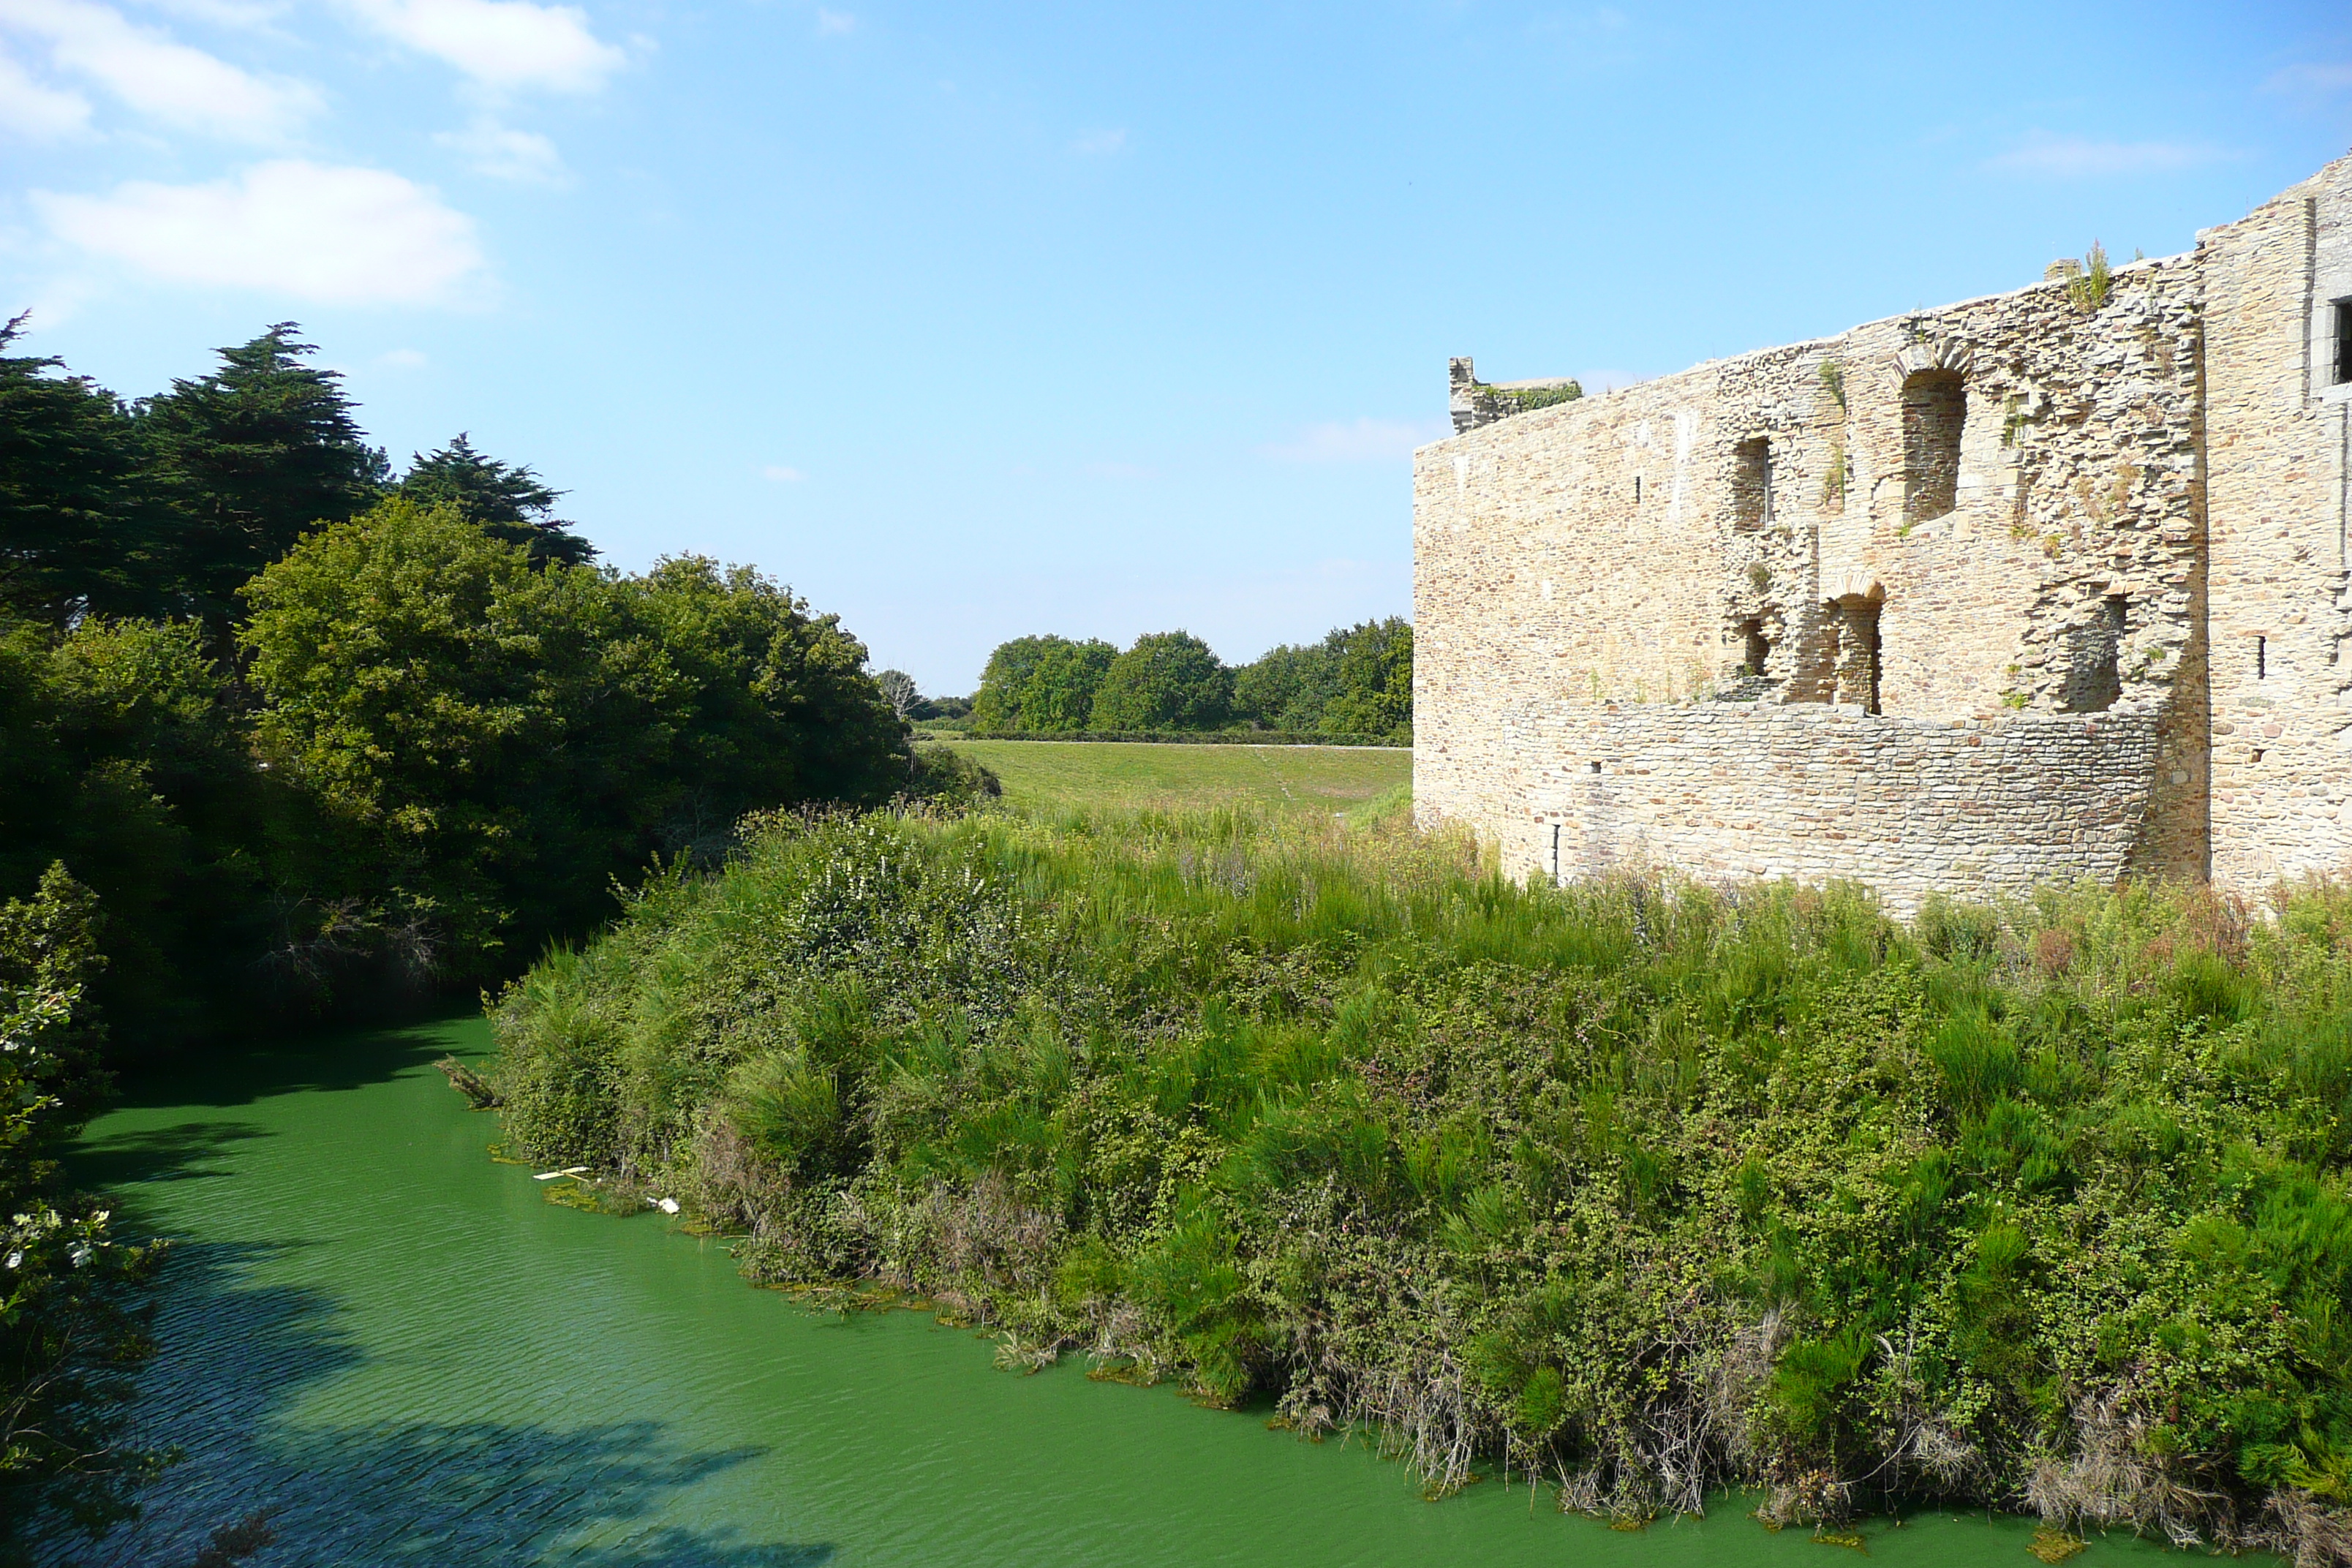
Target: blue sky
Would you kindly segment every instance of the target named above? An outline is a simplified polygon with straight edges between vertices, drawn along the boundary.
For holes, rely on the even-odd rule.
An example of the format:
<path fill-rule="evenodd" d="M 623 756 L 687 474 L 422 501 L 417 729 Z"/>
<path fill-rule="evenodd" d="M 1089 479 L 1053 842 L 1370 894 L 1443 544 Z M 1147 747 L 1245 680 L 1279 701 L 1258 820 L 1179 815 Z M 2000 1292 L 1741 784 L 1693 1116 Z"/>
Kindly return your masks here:
<path fill-rule="evenodd" d="M 278 319 L 300 320 L 398 461 L 459 431 L 572 492 L 562 509 L 625 568 L 687 550 L 759 563 L 936 691 L 968 691 L 995 642 L 1033 630 L 1111 638 L 1184 626 L 1233 660 L 1410 605 L 1410 447 L 1444 431 L 1445 357 L 1472 353 L 1487 380 L 1570 373 L 1597 386 L 2032 280 L 2058 254 L 2179 250 L 2352 145 L 2352 16 L 2338 3 L 1813 6 L 1461 4 L 942 7 L 900 0 L 534 3 L 527 0 L 0 0 L 0 306 L 34 310 L 30 344 L 137 396 Z"/>

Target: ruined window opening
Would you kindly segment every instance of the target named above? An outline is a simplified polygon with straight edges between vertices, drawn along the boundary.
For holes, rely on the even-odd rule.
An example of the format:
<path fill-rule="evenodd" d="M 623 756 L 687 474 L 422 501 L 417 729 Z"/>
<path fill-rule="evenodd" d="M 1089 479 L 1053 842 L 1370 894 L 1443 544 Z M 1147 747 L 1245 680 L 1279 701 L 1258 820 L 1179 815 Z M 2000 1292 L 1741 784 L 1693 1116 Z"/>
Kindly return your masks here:
<path fill-rule="evenodd" d="M 2334 327 L 2333 384 L 2352 384 L 2352 298 L 2333 302 Z"/>
<path fill-rule="evenodd" d="M 1590 761 L 1589 766 L 1591 773 L 1600 773 L 1602 770 L 1602 764 L 1599 760 Z"/>
<path fill-rule="evenodd" d="M 1881 644 L 1880 639 L 1880 604 L 1859 596 L 1839 600 L 1834 608 L 1836 628 L 1833 701 L 1859 705 L 1869 714 L 1880 714 Z"/>
<path fill-rule="evenodd" d="M 2257 679 L 2266 679 L 2266 637 L 2257 636 L 2255 639 L 2256 667 Z"/>
<path fill-rule="evenodd" d="M 1756 530 L 1770 519 L 1772 506 L 1772 494 L 1769 444 L 1768 437 L 1759 437 L 1738 442 L 1733 449 L 1732 507 L 1734 527 L 1745 531 Z"/>
<path fill-rule="evenodd" d="M 1740 623 L 1739 630 L 1744 643 L 1742 671 L 1748 676 L 1759 677 L 1764 674 L 1771 646 L 1764 634 L 1760 620 L 1752 618 Z"/>
<path fill-rule="evenodd" d="M 1966 418 L 1966 385 L 1961 374 L 1946 369 L 1916 372 L 1903 383 L 1902 416 L 1906 464 L 1905 516 L 1913 522 L 1931 521 L 1950 513 L 1956 505 L 1961 438 Z"/>
<path fill-rule="evenodd" d="M 2069 632 L 2070 658 L 2063 692 L 2063 710 L 2074 712 L 2103 711 L 2113 705 L 2121 696 L 2119 664 L 2120 647 L 2126 622 L 2126 603 L 2124 595 L 2111 594 L 2103 598 L 2092 621 Z"/>

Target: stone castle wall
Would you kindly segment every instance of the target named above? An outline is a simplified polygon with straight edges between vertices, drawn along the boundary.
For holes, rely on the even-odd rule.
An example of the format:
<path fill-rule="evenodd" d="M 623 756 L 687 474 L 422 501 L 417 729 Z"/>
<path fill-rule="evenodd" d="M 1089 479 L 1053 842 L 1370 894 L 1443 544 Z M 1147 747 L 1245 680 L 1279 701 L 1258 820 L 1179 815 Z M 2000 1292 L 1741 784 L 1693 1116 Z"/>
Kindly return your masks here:
<path fill-rule="evenodd" d="M 2240 221 L 2200 235 L 2204 276 L 2208 479 L 2212 544 L 2209 596 L 2213 714 L 2213 876 L 2223 884 L 2256 889 L 2281 876 L 2342 870 L 2352 865 L 2352 714 L 2346 706 L 2352 668 L 2343 650 L 2352 622 L 2347 612 L 2347 456 L 2352 456 L 2352 383 L 2335 379 L 2336 305 L 2352 299 L 2352 160 L 2342 161 Z"/>
<path fill-rule="evenodd" d="M 1467 361 L 1454 370 L 1457 434 L 1416 454 L 1416 805 L 1424 819 L 1461 819 L 1498 843 L 1513 875 L 1645 861 L 1712 876 L 1859 877 L 1903 909 L 1932 891 L 2020 891 L 2040 881 L 2151 874 L 2231 879 L 2340 866 L 2352 857 L 2352 753 L 2346 751 L 2345 563 L 2345 396 L 2315 391 L 2331 266 L 2352 294 L 2352 159 L 2179 257 L 2121 268 L 2103 300 L 2065 279 L 1714 363 L 1615 393 L 1499 418 L 1484 412 Z"/>

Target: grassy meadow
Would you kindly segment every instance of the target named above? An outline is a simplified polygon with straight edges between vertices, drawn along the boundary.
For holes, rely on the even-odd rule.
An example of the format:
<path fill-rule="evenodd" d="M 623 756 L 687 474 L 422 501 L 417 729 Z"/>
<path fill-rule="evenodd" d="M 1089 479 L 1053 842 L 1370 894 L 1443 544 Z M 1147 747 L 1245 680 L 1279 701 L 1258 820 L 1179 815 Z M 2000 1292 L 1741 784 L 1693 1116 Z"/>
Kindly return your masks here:
<path fill-rule="evenodd" d="M 1032 814 L 1077 810 L 1177 810 L 1239 806 L 1278 812 L 1360 815 L 1373 803 L 1411 788 L 1412 755 L 1404 749 L 1155 743 L 987 741 L 950 742 L 956 752 L 982 763 L 1000 777 L 1006 805 Z"/>

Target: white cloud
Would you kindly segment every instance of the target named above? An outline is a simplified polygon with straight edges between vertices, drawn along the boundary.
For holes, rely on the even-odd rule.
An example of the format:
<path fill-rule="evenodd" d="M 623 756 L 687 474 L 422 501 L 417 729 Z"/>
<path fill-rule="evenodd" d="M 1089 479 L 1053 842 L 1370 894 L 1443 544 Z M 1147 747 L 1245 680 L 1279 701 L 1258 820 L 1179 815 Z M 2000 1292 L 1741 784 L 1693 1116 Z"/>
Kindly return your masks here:
<path fill-rule="evenodd" d="M 2286 67 L 2270 76 L 2263 84 L 2263 90 L 2309 96 L 2324 96 L 2352 88 L 2352 63 L 2307 62 Z"/>
<path fill-rule="evenodd" d="M 835 37 L 847 35 L 855 29 L 857 22 L 854 15 L 819 7 L 815 15 L 815 32 L 820 37 Z"/>
<path fill-rule="evenodd" d="M 215 26 L 251 30 L 264 27 L 284 14 L 288 7 L 283 0 L 143 0 L 150 8 Z"/>
<path fill-rule="evenodd" d="M 176 127 L 255 142 L 279 141 L 319 105 L 316 92 L 300 83 L 267 80 L 128 19 L 112 8 L 86 0 L 0 0 L 0 28 L 47 43 L 56 68 L 92 79 L 136 111 Z"/>
<path fill-rule="evenodd" d="M 536 88 L 564 91 L 592 91 L 625 61 L 625 52 L 593 37 L 584 12 L 572 5 L 541 5 L 527 0 L 350 0 L 352 7 L 366 22 L 392 38 L 442 60 L 483 85 L 504 89 Z"/>
<path fill-rule="evenodd" d="M 2028 136 L 2021 146 L 1986 161 L 1989 168 L 2054 178 L 2083 178 L 2172 172 L 2212 163 L 2230 156 L 2224 151 L 2206 144 L 2156 142 L 2103 142 L 2079 137 L 2061 137 L 2037 132 Z"/>
<path fill-rule="evenodd" d="M 89 103 L 76 93 L 48 87 L 34 79 L 18 62 L 5 54 L 0 54 L 0 132 L 29 141 L 47 142 L 71 135 L 86 129 L 90 112 Z"/>
<path fill-rule="evenodd" d="M 772 464 L 761 469 L 763 478 L 777 482 L 801 482 L 807 478 L 804 472 L 795 468 Z"/>
<path fill-rule="evenodd" d="M 553 184 L 562 181 L 567 174 L 555 144 L 545 135 L 509 128 L 484 117 L 462 132 L 436 133 L 435 142 L 457 153 L 478 172 L 492 177 L 525 183 Z"/>
<path fill-rule="evenodd" d="M 1260 449 L 1269 457 L 1290 462 L 1386 462 L 1408 457 L 1415 447 L 1441 437 L 1450 427 L 1443 421 L 1407 421 L 1364 417 L 1349 422 L 1323 422 L 1309 426 L 1292 441 L 1266 445 Z"/>
<path fill-rule="evenodd" d="M 1126 147 L 1128 132 L 1121 128 L 1087 131 L 1080 134 L 1071 144 L 1072 151 L 1084 155 L 1108 155 L 1117 153 Z"/>
<path fill-rule="evenodd" d="M 32 205 L 56 237 L 155 279 L 204 286 L 251 289 L 327 303 L 431 303 L 446 300 L 484 266 L 470 218 L 446 206 L 433 193 L 387 171 L 280 160 L 257 165 L 237 179 L 180 186 L 131 181 L 105 196 L 32 193 Z"/>

